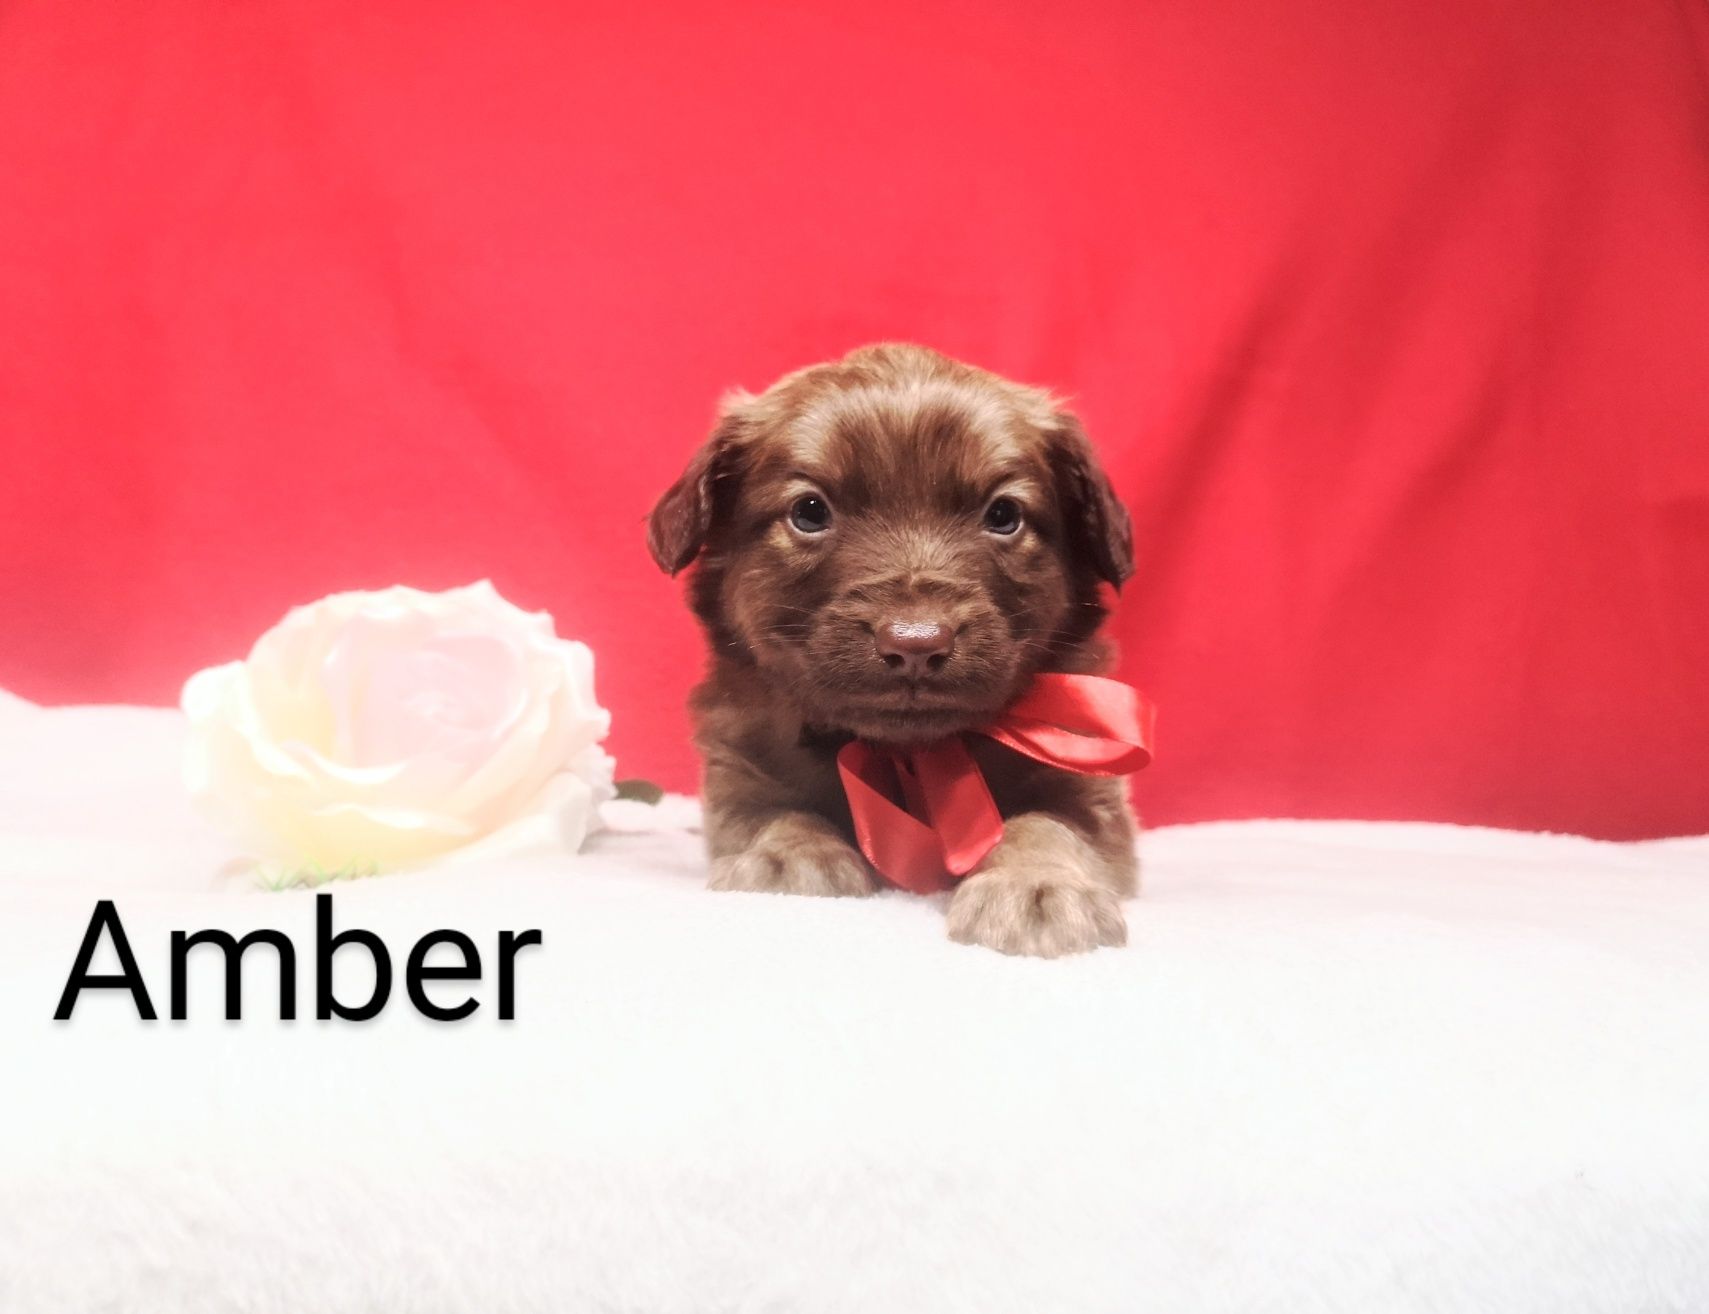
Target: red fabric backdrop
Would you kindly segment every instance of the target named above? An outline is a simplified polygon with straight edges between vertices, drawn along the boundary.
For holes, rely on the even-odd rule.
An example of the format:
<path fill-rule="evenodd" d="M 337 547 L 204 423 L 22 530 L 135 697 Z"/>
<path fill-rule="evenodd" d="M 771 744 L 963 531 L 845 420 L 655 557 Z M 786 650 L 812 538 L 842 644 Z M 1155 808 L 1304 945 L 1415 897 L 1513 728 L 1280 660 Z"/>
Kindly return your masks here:
<path fill-rule="evenodd" d="M 1304 0 L 821 5 L 65 4 L 15 0 L 0 10 L 0 684 L 34 699 L 171 701 L 191 669 L 235 656 L 290 604 L 359 585 L 451 586 L 483 575 L 596 647 L 622 769 L 687 787 L 694 777 L 681 703 L 700 661 L 689 618 L 642 548 L 642 516 L 706 428 L 716 394 L 875 338 L 909 338 L 1074 394 L 1137 517 L 1140 573 L 1120 609 L 1128 670 L 1163 704 L 1160 762 L 1137 786 L 1150 820 L 1281 814 L 1441 818 L 1630 836 L 1709 829 L 1709 14 L 1697 0 Z"/>

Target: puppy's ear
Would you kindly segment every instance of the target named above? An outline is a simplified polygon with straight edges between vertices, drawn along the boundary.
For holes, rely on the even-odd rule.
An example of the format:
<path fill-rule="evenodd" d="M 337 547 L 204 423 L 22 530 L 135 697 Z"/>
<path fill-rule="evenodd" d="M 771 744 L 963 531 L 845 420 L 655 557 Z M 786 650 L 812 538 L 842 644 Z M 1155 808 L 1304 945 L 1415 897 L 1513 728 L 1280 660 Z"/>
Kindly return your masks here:
<path fill-rule="evenodd" d="M 1075 555 L 1087 562 L 1098 576 L 1118 589 L 1134 572 L 1131 524 L 1127 511 L 1117 497 L 1078 418 L 1057 408 L 1045 426 L 1064 522 L 1065 537 Z"/>
<path fill-rule="evenodd" d="M 703 547 L 712 526 L 719 482 L 733 476 L 736 442 L 748 423 L 743 407 L 751 398 L 738 392 L 725 400 L 717 427 L 692 458 L 682 474 L 661 497 L 651 512 L 648 534 L 648 549 L 660 568 L 673 576 L 691 563 Z"/>

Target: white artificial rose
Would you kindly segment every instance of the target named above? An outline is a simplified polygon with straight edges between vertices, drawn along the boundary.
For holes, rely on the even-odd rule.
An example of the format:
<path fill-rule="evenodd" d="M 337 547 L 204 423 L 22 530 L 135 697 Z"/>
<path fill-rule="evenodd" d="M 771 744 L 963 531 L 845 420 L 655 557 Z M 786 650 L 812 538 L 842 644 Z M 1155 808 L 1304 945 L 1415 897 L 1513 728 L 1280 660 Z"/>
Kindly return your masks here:
<path fill-rule="evenodd" d="M 611 719 L 594 698 L 592 653 L 585 644 L 557 638 L 550 615 L 518 610 L 486 581 L 438 594 L 404 587 L 337 594 L 291 611 L 257 641 L 246 660 L 200 671 L 186 683 L 181 702 L 190 722 L 185 781 L 197 802 L 247 841 L 257 859 L 295 869 L 386 871 L 409 867 L 479 842 L 480 851 L 549 845 L 575 851 L 598 822 L 598 805 L 612 796 L 613 760 L 600 748 Z"/>

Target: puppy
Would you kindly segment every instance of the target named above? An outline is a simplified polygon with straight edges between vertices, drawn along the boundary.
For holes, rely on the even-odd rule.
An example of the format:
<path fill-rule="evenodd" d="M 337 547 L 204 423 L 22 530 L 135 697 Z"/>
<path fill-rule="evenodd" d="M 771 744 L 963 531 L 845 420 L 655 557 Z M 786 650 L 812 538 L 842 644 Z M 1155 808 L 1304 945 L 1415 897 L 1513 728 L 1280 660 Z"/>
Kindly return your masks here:
<path fill-rule="evenodd" d="M 1099 673 L 1113 655 L 1096 633 L 1105 616 L 1100 584 L 1119 586 L 1132 572 L 1130 524 L 1078 422 L 1045 394 L 913 345 L 875 345 L 786 376 L 761 395 L 728 397 L 715 431 L 652 511 L 648 547 L 661 568 L 674 574 L 699 559 L 688 593 L 710 644 L 709 674 L 692 696 L 714 889 L 821 895 L 865 895 L 883 884 L 857 848 L 834 757 L 851 737 L 907 750 L 989 723 L 1039 672 Z M 1080 776 L 1036 762 L 977 735 L 967 741 L 1004 819 L 1004 838 L 954 889 L 947 914 L 950 937 L 1012 954 L 1054 956 L 1126 943 L 1120 900 L 1136 892 L 1135 825 L 1123 781 Z"/>

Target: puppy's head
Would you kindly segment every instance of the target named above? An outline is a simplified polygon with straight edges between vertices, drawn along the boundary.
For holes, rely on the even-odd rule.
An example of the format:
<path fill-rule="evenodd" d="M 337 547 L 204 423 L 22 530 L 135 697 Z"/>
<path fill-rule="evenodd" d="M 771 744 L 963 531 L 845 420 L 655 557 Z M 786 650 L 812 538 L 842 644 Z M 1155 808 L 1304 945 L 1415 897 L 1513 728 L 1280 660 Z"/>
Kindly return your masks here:
<path fill-rule="evenodd" d="M 1103 617 L 1098 583 L 1120 586 L 1132 570 L 1129 523 L 1077 421 L 1045 395 L 915 346 L 877 346 L 788 376 L 761 395 L 730 398 L 716 430 L 653 510 L 648 544 L 660 567 L 674 574 L 699 558 L 692 596 L 719 658 L 754 664 L 773 687 L 800 707 L 809 723 L 895 744 L 924 742 L 976 726 L 1000 710 L 1039 669 L 1068 669 Z"/>

